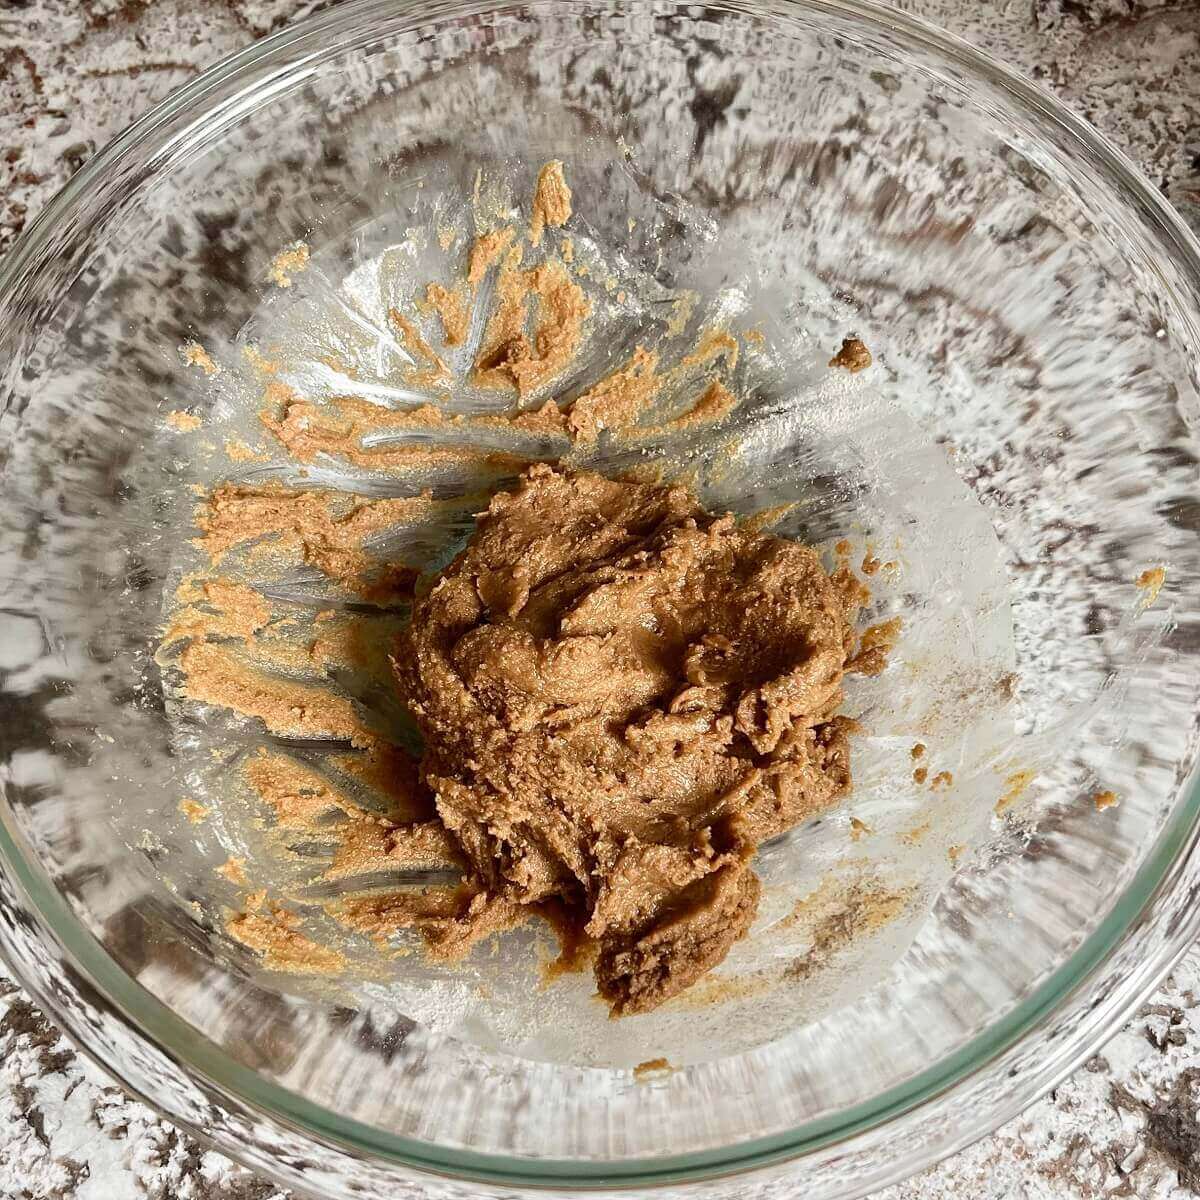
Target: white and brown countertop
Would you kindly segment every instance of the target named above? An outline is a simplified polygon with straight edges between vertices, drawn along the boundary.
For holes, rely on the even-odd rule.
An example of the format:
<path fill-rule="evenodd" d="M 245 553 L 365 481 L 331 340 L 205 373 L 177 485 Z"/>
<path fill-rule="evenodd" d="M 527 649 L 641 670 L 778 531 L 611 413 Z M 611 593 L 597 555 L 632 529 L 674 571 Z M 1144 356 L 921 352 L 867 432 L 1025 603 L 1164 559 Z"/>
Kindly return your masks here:
<path fill-rule="evenodd" d="M 0 254 L 75 170 L 137 115 L 216 58 L 328 4 L 315 0 L 0 0 Z M 907 1183 L 880 1193 L 872 1200 L 1087 1200 L 1122 1197 L 1163 1200 L 1200 1196 L 1200 952 L 1193 951 L 1135 1019 L 1068 1081 L 1000 1131 Z M 1048 86 L 1124 149 L 1200 233 L 1200 4 L 1195 0 L 905 0 L 900 5 L 950 29 Z M 200 1146 L 113 1086 L 75 1053 L 30 1001 L 0 972 L 0 1200 L 285 1200 L 285 1193 Z"/>

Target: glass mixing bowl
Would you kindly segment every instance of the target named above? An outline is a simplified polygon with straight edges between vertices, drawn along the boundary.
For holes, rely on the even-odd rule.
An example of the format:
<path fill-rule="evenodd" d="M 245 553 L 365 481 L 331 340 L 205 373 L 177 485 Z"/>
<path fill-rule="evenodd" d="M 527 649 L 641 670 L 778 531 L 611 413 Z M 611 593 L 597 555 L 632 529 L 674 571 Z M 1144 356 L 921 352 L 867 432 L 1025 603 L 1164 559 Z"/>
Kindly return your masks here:
<path fill-rule="evenodd" d="M 902 15 L 859 3 L 360 2 L 347 3 L 221 62 L 139 121 L 75 177 L 7 257 L 0 280 L 3 391 L 0 409 L 0 945 L 16 976 L 87 1053 L 165 1115 L 284 1184 L 327 1197 L 387 1197 L 414 1181 L 430 1193 L 632 1187 L 849 1198 L 901 1177 L 1000 1124 L 1078 1064 L 1141 1000 L 1196 934 L 1196 693 L 1200 683 L 1200 508 L 1197 500 L 1200 249 L 1151 186 L 1067 110 L 977 52 Z M 295 366 L 297 315 L 340 302 L 388 248 L 419 246 L 430 216 L 471 188 L 476 167 L 523 181 L 551 157 L 564 160 L 576 191 L 577 240 L 614 252 L 644 289 L 695 290 L 709 313 L 757 324 L 783 352 L 744 376 L 754 400 L 726 437 L 684 447 L 698 487 L 734 508 L 791 503 L 794 533 L 889 546 L 905 565 L 886 601 L 912 632 L 889 672 L 850 699 L 868 718 L 859 801 L 878 826 L 918 803 L 889 763 L 932 724 L 960 782 L 934 826 L 915 918 L 821 995 L 794 971 L 791 985 L 605 1026 L 546 991 L 530 1005 L 520 946 L 469 967 L 538 1027 L 500 1021 L 483 1001 L 444 1020 L 421 1009 L 423 969 L 398 959 L 393 980 L 365 970 L 324 988 L 267 969 L 224 930 L 231 886 L 214 874 L 231 831 L 182 819 L 203 720 L 183 718 L 153 650 L 186 537 L 186 489 L 214 456 L 163 421 L 183 409 L 217 429 L 229 398 L 179 355 L 189 339 L 228 349 L 260 338 Z M 822 854 L 844 853 L 846 814 L 832 814 L 763 862 L 768 888 L 809 887 Z M 824 361 L 849 331 L 866 339 L 877 365 L 836 387 Z M 651 316 L 597 307 L 595 345 L 627 345 Z M 313 262 L 285 293 L 270 279 L 273 256 L 303 239 Z M 860 852 L 890 870 L 916 835 Z M 671 1071 L 636 1072 L 668 1046 Z M 387 473 L 356 484 L 388 492 Z"/>

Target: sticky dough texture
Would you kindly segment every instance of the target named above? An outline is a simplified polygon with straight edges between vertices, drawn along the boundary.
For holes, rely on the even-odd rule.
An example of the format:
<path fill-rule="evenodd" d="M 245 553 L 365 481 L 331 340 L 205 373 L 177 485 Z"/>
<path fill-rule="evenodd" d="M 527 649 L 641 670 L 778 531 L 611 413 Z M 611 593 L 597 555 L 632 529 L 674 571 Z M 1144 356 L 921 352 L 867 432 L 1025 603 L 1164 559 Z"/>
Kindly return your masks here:
<path fill-rule="evenodd" d="M 501 908 L 515 921 L 550 904 L 578 935 L 597 945 L 596 980 L 614 1015 L 648 1011 L 685 988 L 722 960 L 754 920 L 761 887 L 749 863 L 758 844 L 837 802 L 851 787 L 848 738 L 854 722 L 838 714 L 847 659 L 853 650 L 856 589 L 825 572 L 815 550 L 705 512 L 685 488 L 613 480 L 536 464 L 512 491 L 494 496 L 470 543 L 419 602 L 394 658 L 399 689 L 426 739 L 421 775 L 435 797 L 438 816 L 460 848 L 494 929 Z"/>

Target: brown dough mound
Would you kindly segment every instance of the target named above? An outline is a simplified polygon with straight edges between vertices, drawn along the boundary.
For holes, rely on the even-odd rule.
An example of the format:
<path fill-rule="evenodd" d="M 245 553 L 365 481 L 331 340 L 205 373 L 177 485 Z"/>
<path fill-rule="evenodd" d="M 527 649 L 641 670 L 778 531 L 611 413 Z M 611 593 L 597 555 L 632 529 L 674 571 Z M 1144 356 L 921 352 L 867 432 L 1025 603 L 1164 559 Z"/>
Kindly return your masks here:
<path fill-rule="evenodd" d="M 479 909 L 529 911 L 550 905 L 581 935 L 598 943 L 597 981 L 615 1016 L 648 1011 L 687 987 L 720 961 L 754 921 L 760 885 L 748 864 L 758 844 L 839 800 L 850 788 L 848 738 L 854 722 L 837 715 L 846 660 L 852 650 L 856 588 L 826 574 L 814 550 L 706 513 L 685 488 L 616 481 L 539 464 L 527 471 L 513 492 L 494 496 L 470 543 L 419 602 L 395 659 L 400 689 L 425 738 L 422 775 L 473 873 Z"/>

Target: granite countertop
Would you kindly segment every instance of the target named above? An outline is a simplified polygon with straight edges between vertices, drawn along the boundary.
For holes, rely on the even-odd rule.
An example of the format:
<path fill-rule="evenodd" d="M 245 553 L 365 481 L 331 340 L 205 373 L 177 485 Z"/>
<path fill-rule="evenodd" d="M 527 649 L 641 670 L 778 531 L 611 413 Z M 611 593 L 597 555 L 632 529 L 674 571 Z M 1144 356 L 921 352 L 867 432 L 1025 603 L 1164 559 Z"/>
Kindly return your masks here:
<path fill-rule="evenodd" d="M 327 6 L 320 0 L 0 0 L 0 254 L 79 166 L 137 115 L 215 59 L 276 28 Z M 1066 1200 L 1119 1197 L 1165 1200 L 1200 1195 L 1200 952 L 1192 951 L 1135 1018 L 1069 1080 L 1000 1131 L 906 1183 L 876 1194 L 875 1200 Z M 1200 4 L 1193 0 L 904 0 L 900 6 L 949 28 L 1047 85 L 1124 149 L 1200 232 Z M 22 992 L 0 972 L 0 1200 L 283 1200 L 285 1193 L 207 1150 L 127 1096 L 78 1055 Z"/>

